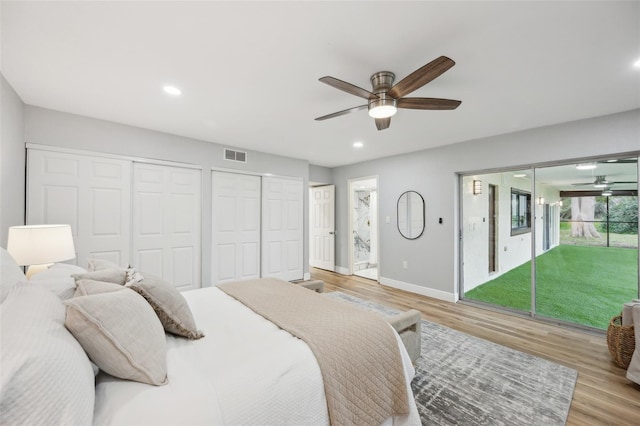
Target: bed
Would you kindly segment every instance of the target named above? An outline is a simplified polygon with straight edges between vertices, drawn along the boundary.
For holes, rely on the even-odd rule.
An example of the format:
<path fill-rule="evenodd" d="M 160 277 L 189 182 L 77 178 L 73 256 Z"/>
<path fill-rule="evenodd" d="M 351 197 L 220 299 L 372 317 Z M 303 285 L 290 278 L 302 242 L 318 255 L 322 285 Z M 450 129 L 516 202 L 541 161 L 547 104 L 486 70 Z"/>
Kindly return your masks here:
<path fill-rule="evenodd" d="M 204 288 L 181 293 L 203 338 L 191 339 L 162 331 L 164 346 L 157 348 L 139 343 L 145 357 L 166 362 L 166 380 L 157 386 L 115 377 L 94 366 L 80 344 L 83 338 L 70 334 L 63 322 L 70 320 L 72 304 L 63 305 L 62 299 L 77 300 L 78 285 L 72 276 L 84 273 L 85 269 L 69 265 L 56 265 L 43 273 L 35 275 L 29 283 L 7 253 L 2 248 L 2 345 L 1 420 L 3 424 L 65 423 L 107 425 L 177 424 L 244 425 L 324 425 L 337 423 L 330 420 L 323 376 L 316 358 L 309 345 L 271 322 L 217 287 Z M 419 425 L 420 421 L 410 387 L 414 371 L 409 357 L 399 336 L 394 333 L 401 360 L 409 413 L 385 419 L 384 424 L 403 425 Z M 138 322 L 130 318 L 130 328 L 135 328 Z"/>

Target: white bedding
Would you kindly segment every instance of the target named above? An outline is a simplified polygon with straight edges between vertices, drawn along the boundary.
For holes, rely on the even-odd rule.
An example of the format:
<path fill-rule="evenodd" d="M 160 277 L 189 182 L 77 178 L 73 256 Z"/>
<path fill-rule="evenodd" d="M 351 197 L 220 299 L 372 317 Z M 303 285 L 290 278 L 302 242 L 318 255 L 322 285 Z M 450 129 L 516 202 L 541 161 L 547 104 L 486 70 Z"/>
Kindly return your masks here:
<path fill-rule="evenodd" d="M 113 378 L 101 372 L 97 377 L 94 419 L 96 425 L 190 424 L 229 425 L 325 425 L 329 423 L 321 374 L 314 356 L 305 343 L 282 330 L 213 286 L 183 293 L 191 308 L 197 325 L 205 334 L 205 338 L 194 341 L 167 335 L 168 385 L 159 387 Z M 409 384 L 415 372 L 398 336 L 407 378 L 407 390 L 410 394 L 411 415 L 389 420 L 388 424 L 401 425 L 419 425 L 420 421 Z"/>

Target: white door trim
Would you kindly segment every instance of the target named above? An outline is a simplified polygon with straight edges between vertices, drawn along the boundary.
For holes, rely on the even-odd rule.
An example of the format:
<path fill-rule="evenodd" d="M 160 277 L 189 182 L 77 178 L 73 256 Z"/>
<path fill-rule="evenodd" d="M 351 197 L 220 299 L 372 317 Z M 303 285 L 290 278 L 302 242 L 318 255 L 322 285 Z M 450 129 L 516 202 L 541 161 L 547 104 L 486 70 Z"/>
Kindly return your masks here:
<path fill-rule="evenodd" d="M 89 156 L 123 160 L 141 163 L 162 165 L 185 168 L 196 169 L 202 170 L 204 168 L 200 165 L 190 163 L 162 160 L 118 154 L 113 154 L 96 151 L 84 150 L 72 148 L 67 148 L 56 146 L 30 143 L 26 143 L 26 149 L 34 149 L 54 152 Z"/>
<path fill-rule="evenodd" d="M 381 218 L 379 210 L 380 197 L 379 184 L 379 179 L 378 175 L 371 175 L 362 177 L 348 179 L 348 210 L 347 215 L 348 233 L 347 237 L 348 259 L 348 268 L 347 275 L 353 275 L 354 269 L 354 261 L 353 224 L 352 215 L 354 207 L 354 184 L 359 181 L 374 179 L 376 182 L 376 189 L 378 193 L 376 207 L 378 219 L 378 223 L 376 227 L 376 233 L 378 244 L 378 281 L 381 276 L 380 247 L 380 228 Z"/>

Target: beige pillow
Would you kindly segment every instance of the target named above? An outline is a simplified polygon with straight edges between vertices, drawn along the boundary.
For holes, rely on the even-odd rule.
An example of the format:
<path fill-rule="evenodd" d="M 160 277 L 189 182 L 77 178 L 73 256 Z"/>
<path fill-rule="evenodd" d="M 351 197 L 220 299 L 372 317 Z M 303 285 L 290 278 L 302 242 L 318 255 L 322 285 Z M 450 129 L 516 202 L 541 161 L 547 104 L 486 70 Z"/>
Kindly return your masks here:
<path fill-rule="evenodd" d="M 145 274 L 143 279 L 138 282 L 128 282 L 125 286 L 134 290 L 146 299 L 156 313 L 166 331 L 173 334 L 186 337 L 190 339 L 198 339 L 204 337 L 203 333 L 197 330 L 194 318 L 190 309 L 185 299 L 176 288 L 169 283 L 159 278 Z"/>
<path fill-rule="evenodd" d="M 72 275 L 75 279 L 77 281 L 81 279 L 88 279 L 96 281 L 108 282 L 123 285 L 127 282 L 127 269 L 117 269 L 113 268 L 111 269 L 103 269 L 96 271 L 87 272 L 82 274 L 76 274 Z"/>
<path fill-rule="evenodd" d="M 123 288 L 122 290 L 73 298 L 64 302 L 68 306 L 65 325 L 80 343 L 93 362 L 102 370 L 116 377 L 156 385 L 163 385 L 167 383 L 166 339 L 162 325 L 148 303 L 136 292 Z"/>
<path fill-rule="evenodd" d="M 108 282 L 92 280 L 88 279 L 80 279 L 76 281 L 76 288 L 74 296 L 75 297 L 85 296 L 90 295 L 111 292 L 125 289 L 122 285 L 117 284 Z"/>

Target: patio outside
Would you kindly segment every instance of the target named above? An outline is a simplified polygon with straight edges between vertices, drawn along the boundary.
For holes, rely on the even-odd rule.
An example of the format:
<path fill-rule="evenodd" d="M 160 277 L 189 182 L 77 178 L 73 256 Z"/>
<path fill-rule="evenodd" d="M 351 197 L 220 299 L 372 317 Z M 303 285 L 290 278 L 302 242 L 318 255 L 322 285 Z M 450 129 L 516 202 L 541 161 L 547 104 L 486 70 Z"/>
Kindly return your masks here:
<path fill-rule="evenodd" d="M 581 216 L 576 217 L 576 204 L 580 205 L 580 201 L 575 198 L 563 198 L 561 203 L 559 230 L 559 245 L 536 257 L 536 314 L 605 330 L 611 318 L 621 312 L 622 304 L 638 297 L 638 196 L 579 197 L 592 199 L 585 202 L 593 212 L 587 221 L 583 221 Z M 465 293 L 465 298 L 480 301 L 528 312 L 531 308 L 531 262 L 528 261 L 493 279 Z"/>

